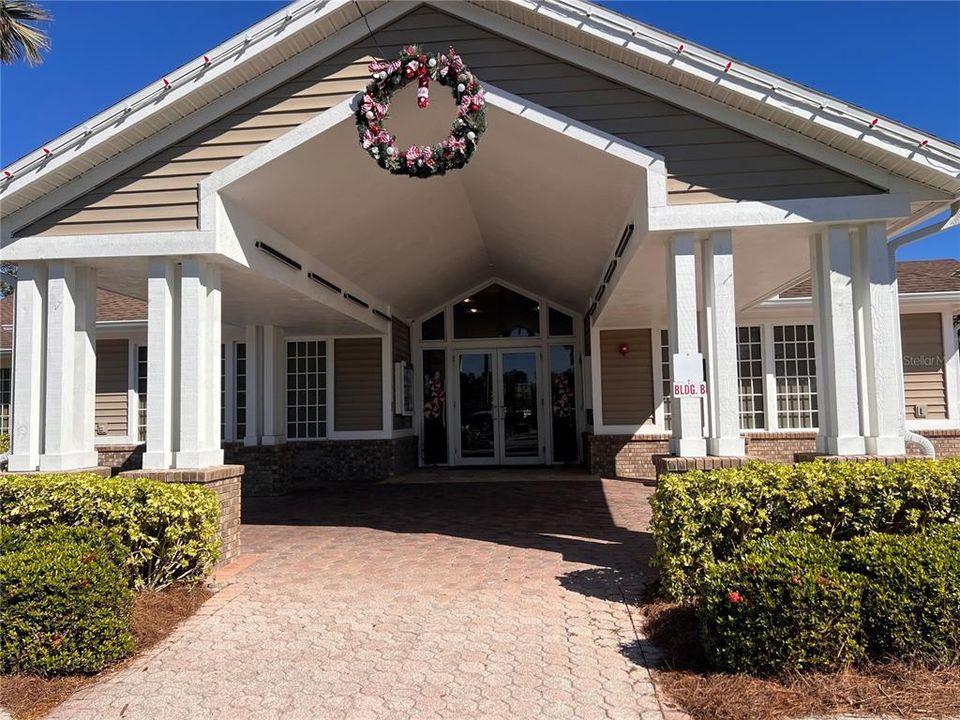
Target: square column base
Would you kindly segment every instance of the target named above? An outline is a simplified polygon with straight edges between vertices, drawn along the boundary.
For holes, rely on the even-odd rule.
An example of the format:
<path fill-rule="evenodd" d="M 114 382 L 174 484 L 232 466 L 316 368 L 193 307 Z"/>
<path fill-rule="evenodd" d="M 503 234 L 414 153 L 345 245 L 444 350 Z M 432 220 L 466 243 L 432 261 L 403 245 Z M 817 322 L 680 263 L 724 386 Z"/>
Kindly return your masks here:
<path fill-rule="evenodd" d="M 896 436 L 882 436 L 880 437 L 868 437 L 865 439 L 866 453 L 870 455 L 889 456 L 900 456 L 906 454 L 905 438 Z"/>
<path fill-rule="evenodd" d="M 670 450 L 673 455 L 684 457 L 701 457 L 707 455 L 707 444 L 704 438 L 692 438 L 672 438 L 670 441 Z"/>
<path fill-rule="evenodd" d="M 98 463 L 98 453 L 94 450 L 57 454 L 42 454 L 39 459 L 39 470 L 45 472 L 53 472 L 72 471 L 96 467 Z"/>
<path fill-rule="evenodd" d="M 746 452 L 744 439 L 741 437 L 722 437 L 718 438 L 706 438 L 707 454 L 711 456 L 736 457 L 740 457 L 744 456 Z"/>
<path fill-rule="evenodd" d="M 39 455 L 18 454 L 20 455 L 10 455 L 8 458 L 8 472 L 30 472 L 37 471 L 39 467 Z"/>
<path fill-rule="evenodd" d="M 173 464 L 174 468 L 179 469 L 191 469 L 204 468 L 223 465 L 224 456 L 223 449 L 219 449 L 195 451 L 180 451 L 174 453 Z"/>
<path fill-rule="evenodd" d="M 861 436 L 855 436 L 835 437 L 818 435 L 816 441 L 817 452 L 822 454 L 834 456 L 855 455 L 867 455 L 865 438 Z"/>
<path fill-rule="evenodd" d="M 173 465 L 173 453 L 169 451 L 144 451 L 142 458 L 142 468 L 145 470 L 159 470 L 170 469 Z"/>
<path fill-rule="evenodd" d="M 265 446 L 273 446 L 283 444 L 285 441 L 285 436 L 277 435 L 264 435 L 261 439 L 261 444 Z"/>

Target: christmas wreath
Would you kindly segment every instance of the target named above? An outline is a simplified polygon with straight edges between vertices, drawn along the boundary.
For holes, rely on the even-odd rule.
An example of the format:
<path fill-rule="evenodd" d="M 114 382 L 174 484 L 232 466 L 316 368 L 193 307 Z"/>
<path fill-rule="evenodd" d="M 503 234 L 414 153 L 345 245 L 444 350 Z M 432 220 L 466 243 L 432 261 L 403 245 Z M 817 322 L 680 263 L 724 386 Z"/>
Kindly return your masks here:
<path fill-rule="evenodd" d="M 356 120 L 362 147 L 384 168 L 395 174 L 423 178 L 445 174 L 448 170 L 462 168 L 471 158 L 486 127 L 484 90 L 452 47 L 447 54 L 423 52 L 419 46 L 412 45 L 404 47 L 398 59 L 389 62 L 377 60 L 368 66 L 374 80 L 366 88 L 356 113 Z M 457 107 L 457 114 L 448 137 L 440 143 L 432 145 L 414 145 L 401 152 L 395 139 L 384 126 L 393 94 L 415 79 L 418 84 L 417 100 L 420 108 L 429 106 L 429 84 L 431 80 L 451 88 Z"/>

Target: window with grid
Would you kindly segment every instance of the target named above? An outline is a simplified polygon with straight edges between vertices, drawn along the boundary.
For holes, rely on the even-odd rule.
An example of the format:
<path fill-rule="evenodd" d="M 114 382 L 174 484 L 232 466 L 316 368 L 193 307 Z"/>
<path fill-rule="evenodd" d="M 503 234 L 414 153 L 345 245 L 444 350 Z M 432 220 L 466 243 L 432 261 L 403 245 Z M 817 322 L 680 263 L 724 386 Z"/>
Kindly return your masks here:
<path fill-rule="evenodd" d="M 236 391 L 235 405 L 236 409 L 235 420 L 236 440 L 241 441 L 246 435 L 246 343 L 237 343 L 235 347 L 235 369 Z"/>
<path fill-rule="evenodd" d="M 764 375 L 762 359 L 762 329 L 758 326 L 737 327 L 738 379 L 739 391 L 740 429 L 761 429 L 765 427 L 764 400 Z"/>
<path fill-rule="evenodd" d="M 287 439 L 314 439 L 326 437 L 326 347 L 324 341 L 291 341 L 287 343 Z"/>
<path fill-rule="evenodd" d="M 138 404 L 138 424 L 137 433 L 138 441 L 143 442 L 146 440 L 147 417 L 147 346 L 137 346 L 137 382 Z"/>
<path fill-rule="evenodd" d="M 672 427 L 671 403 L 672 399 L 671 356 L 668 330 L 664 329 L 660 331 L 660 358 L 662 381 L 662 394 L 664 425 L 664 430 L 670 431 Z"/>
<path fill-rule="evenodd" d="M 813 325 L 784 325 L 774 327 L 774 351 L 777 403 L 777 413 L 780 429 L 814 428 L 818 427 L 818 412 L 814 332 Z"/>
<path fill-rule="evenodd" d="M 9 436 L 10 432 L 10 416 L 11 394 L 11 368 L 8 367 L 4 368 L 0 368 L 0 434 Z"/>

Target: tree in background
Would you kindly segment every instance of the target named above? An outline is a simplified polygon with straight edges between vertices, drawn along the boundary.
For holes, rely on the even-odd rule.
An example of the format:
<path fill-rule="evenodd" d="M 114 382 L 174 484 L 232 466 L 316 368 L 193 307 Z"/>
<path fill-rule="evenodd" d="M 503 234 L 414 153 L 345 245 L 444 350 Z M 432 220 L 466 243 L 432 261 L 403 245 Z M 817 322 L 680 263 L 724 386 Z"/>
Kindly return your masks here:
<path fill-rule="evenodd" d="M 42 60 L 41 53 L 50 47 L 49 36 L 43 31 L 30 24 L 52 20 L 50 13 L 37 3 L 30 0 L 0 0 L 0 60 L 4 64 L 11 64 L 21 58 L 31 65 L 39 64 Z"/>

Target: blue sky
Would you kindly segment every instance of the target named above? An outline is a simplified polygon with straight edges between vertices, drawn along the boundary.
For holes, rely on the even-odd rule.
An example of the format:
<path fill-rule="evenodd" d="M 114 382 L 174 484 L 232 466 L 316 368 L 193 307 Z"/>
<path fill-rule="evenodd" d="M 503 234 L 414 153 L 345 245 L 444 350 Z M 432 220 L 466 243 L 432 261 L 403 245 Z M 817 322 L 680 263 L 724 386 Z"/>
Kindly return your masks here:
<path fill-rule="evenodd" d="M 960 142 L 960 42 L 960 2 L 604 2 L 608 7 L 726 54 L 955 142 Z M 285 2 L 189 0 L 185 1 L 42 1 L 56 19 L 49 27 L 53 46 L 42 65 L 33 69 L 20 64 L 0 69 L 0 163 L 5 165 L 174 69 L 283 6 Z M 960 257 L 960 229 L 903 248 L 899 258 Z"/>

